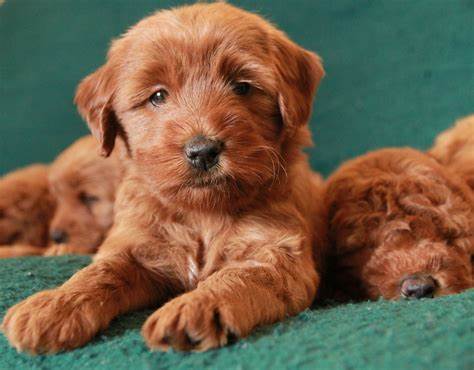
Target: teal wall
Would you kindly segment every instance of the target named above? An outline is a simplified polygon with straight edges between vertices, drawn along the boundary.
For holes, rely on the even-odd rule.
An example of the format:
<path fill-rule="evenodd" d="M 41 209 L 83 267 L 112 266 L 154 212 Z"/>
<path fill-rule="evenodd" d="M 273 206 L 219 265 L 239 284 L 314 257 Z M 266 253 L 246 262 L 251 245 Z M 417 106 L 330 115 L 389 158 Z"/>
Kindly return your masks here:
<path fill-rule="evenodd" d="M 474 0 L 419 0 L 415 1 L 387 0 L 291 0 L 231 1 L 231 2 L 266 16 L 287 32 L 295 41 L 319 53 L 324 58 L 327 75 L 319 91 L 311 124 L 316 145 L 310 152 L 313 167 L 326 174 L 345 159 L 377 147 L 409 145 L 425 149 L 437 133 L 458 117 L 474 111 Z M 179 1 L 122 0 L 7 0 L 0 7 L 0 174 L 30 162 L 49 161 L 75 138 L 88 132 L 71 102 L 78 81 L 102 63 L 110 40 L 144 16 L 156 9 L 184 3 Z"/>

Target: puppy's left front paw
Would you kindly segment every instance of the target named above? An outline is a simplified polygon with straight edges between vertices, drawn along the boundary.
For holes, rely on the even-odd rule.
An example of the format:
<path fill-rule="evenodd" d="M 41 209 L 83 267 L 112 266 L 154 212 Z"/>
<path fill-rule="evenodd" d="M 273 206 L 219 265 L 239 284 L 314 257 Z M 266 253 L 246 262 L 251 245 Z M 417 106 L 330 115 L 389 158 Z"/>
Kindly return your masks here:
<path fill-rule="evenodd" d="M 66 245 L 60 244 L 58 245 L 54 245 L 47 248 L 44 253 L 44 256 L 59 256 L 63 255 L 70 254 L 68 249 Z"/>
<path fill-rule="evenodd" d="M 201 292 L 193 291 L 172 300 L 156 311 L 146 321 L 142 329 L 142 334 L 150 348 L 167 351 L 170 347 L 178 350 L 187 351 L 204 351 L 213 348 L 220 347 L 237 338 L 240 331 L 231 313 L 219 305 L 215 298 Z"/>

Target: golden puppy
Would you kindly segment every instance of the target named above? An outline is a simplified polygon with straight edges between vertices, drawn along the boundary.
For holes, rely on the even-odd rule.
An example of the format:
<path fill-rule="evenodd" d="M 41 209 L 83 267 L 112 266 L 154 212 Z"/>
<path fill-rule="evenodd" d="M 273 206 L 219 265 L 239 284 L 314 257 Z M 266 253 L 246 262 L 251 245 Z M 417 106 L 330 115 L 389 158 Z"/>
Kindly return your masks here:
<path fill-rule="evenodd" d="M 347 297 L 360 299 L 384 297 L 388 299 L 429 297 L 456 293 L 472 286 L 471 257 L 474 251 L 474 206 L 472 194 L 462 180 L 427 155 L 412 149 L 384 149 L 367 154 L 344 164 L 328 179 L 325 199 L 332 259 L 331 279 L 337 290 Z"/>
<path fill-rule="evenodd" d="M 128 149 L 130 163 L 117 199 L 115 223 L 93 263 L 75 275 L 61 287 L 38 293 L 10 309 L 4 318 L 3 329 L 11 344 L 18 349 L 35 353 L 71 349 L 85 344 L 120 314 L 145 307 L 163 305 L 145 321 L 142 332 L 149 347 L 156 349 L 204 350 L 225 345 L 231 338 L 246 336 L 258 325 L 271 323 L 297 313 L 310 305 L 318 289 L 319 277 L 312 254 L 318 213 L 318 178 L 311 172 L 302 147 L 311 143 L 307 125 L 316 88 L 324 73 L 319 58 L 298 46 L 260 17 L 223 3 L 193 5 L 157 13 L 141 21 L 112 45 L 106 64 L 84 80 L 77 90 L 76 103 L 107 156 L 112 152 L 116 136 L 121 136 Z"/>
<path fill-rule="evenodd" d="M 474 115 L 471 115 L 457 121 L 455 125 L 438 136 L 434 145 L 430 152 L 438 161 L 452 170 L 462 177 L 474 191 Z"/>
<path fill-rule="evenodd" d="M 6 175 L 0 179 L 0 245 L 23 245 L 14 247 L 23 253 L 41 254 L 48 242 L 48 228 L 55 209 L 55 202 L 48 189 L 48 166 L 37 164 L 18 170 Z M 0 250 L 0 257 L 11 248 L 3 247 Z"/>
<path fill-rule="evenodd" d="M 123 176 L 123 168 L 117 155 L 113 155 L 108 158 L 104 158 L 99 155 L 96 140 L 91 136 L 87 136 L 78 140 L 60 154 L 50 167 L 49 176 L 50 191 L 56 201 L 57 206 L 50 227 L 50 239 L 54 245 L 49 248 L 45 255 L 73 253 L 85 254 L 94 253 L 106 235 L 113 223 L 113 211 L 116 192 Z"/>

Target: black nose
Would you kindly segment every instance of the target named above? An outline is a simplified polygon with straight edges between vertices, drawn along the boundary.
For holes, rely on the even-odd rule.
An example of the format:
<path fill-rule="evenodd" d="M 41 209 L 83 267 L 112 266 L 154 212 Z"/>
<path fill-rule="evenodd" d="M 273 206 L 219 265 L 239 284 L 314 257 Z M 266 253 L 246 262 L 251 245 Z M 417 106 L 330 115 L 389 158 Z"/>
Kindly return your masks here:
<path fill-rule="evenodd" d="M 51 239 L 54 243 L 59 244 L 67 242 L 68 238 L 68 234 L 64 230 L 56 229 L 54 230 L 52 230 L 50 236 Z"/>
<path fill-rule="evenodd" d="M 406 278 L 402 281 L 401 288 L 401 295 L 405 298 L 410 299 L 429 298 L 433 298 L 434 292 L 436 288 L 436 284 L 433 278 L 426 276 L 420 276 L 414 275 Z"/>
<path fill-rule="evenodd" d="M 219 156 L 222 151 L 223 147 L 222 142 L 216 140 L 212 140 L 203 136 L 196 136 L 185 144 L 185 154 L 189 163 L 195 168 L 205 171 L 209 170 L 217 164 L 219 160 Z"/>

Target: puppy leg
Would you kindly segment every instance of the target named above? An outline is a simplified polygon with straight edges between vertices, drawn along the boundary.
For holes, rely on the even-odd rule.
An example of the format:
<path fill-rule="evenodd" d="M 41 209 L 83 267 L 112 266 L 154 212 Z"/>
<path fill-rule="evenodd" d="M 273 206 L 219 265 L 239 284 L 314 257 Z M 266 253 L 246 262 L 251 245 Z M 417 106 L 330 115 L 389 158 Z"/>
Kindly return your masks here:
<path fill-rule="evenodd" d="M 86 247 L 75 246 L 64 244 L 58 244 L 47 248 L 44 252 L 44 256 L 51 256 L 72 255 L 70 254 L 79 255 L 88 255 L 96 253 L 96 248 Z"/>
<path fill-rule="evenodd" d="M 81 346 L 87 342 L 99 331 L 105 329 L 113 318 L 122 313 L 147 306 L 158 301 L 163 295 L 160 285 L 130 254 L 123 253 L 118 255 L 108 257 L 97 261 L 77 273 L 68 281 L 58 288 L 37 293 L 9 309 L 3 321 L 2 328 L 10 343 L 19 350 L 34 353 L 52 353 Z"/>
<path fill-rule="evenodd" d="M 142 330 L 143 335 L 149 347 L 166 351 L 171 347 L 180 350 L 195 350 L 200 351 L 225 345 L 234 338 L 247 336 L 253 328 L 259 325 L 271 323 L 282 319 L 287 315 L 293 315 L 308 307 L 314 298 L 318 279 L 314 271 L 314 266 L 296 264 L 286 269 L 284 265 L 279 267 L 253 261 L 239 266 L 225 268 L 215 273 L 199 284 L 197 288 L 170 301 L 148 318 Z"/>

